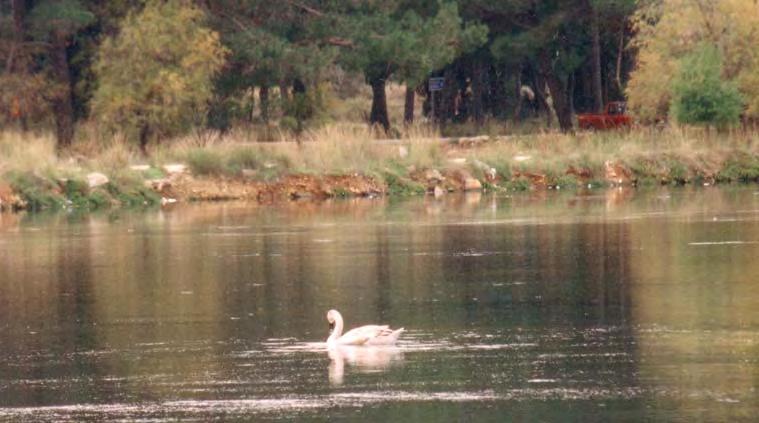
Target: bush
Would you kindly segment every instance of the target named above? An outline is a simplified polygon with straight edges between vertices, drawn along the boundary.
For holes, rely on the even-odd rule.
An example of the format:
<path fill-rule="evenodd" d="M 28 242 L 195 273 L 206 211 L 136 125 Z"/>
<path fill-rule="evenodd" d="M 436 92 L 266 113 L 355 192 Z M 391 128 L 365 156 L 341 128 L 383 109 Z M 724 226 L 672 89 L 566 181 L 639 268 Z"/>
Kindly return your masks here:
<path fill-rule="evenodd" d="M 743 107 L 743 100 L 735 84 L 723 80 L 721 76 L 722 70 L 722 56 L 714 46 L 705 46 L 683 58 L 680 64 L 680 70 L 674 81 L 674 96 L 672 106 L 673 114 L 680 123 L 708 125 L 723 129 L 737 124 Z"/>
<path fill-rule="evenodd" d="M 191 170 L 194 175 L 221 175 L 225 173 L 225 168 L 224 157 L 217 151 L 206 149 L 195 149 L 188 152 L 186 159 L 189 165 Z"/>

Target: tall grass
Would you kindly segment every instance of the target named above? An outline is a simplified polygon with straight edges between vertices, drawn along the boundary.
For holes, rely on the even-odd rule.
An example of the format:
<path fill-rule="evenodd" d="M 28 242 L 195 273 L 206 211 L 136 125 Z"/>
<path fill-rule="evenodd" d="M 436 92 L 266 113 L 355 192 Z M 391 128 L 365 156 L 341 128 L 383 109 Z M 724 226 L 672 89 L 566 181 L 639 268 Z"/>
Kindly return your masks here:
<path fill-rule="evenodd" d="M 750 181 L 759 179 L 759 133 L 738 131 L 723 133 L 673 127 L 657 130 L 642 128 L 627 131 L 566 134 L 546 132 L 524 135 L 497 135 L 454 143 L 442 142 L 439 129 L 422 124 L 402 128 L 398 140 L 387 140 L 385 135 L 363 125 L 351 124 L 334 124 L 305 132 L 297 139 L 282 133 L 279 142 L 257 142 L 256 132 L 236 130 L 223 135 L 216 133 L 196 133 L 180 139 L 168 140 L 151 149 L 149 157 L 145 157 L 133 146 L 116 138 L 102 140 L 94 133 L 78 139 L 72 149 L 58 156 L 52 135 L 0 131 L 0 178 L 44 199 L 44 193 L 66 191 L 71 186 L 80 186 L 88 172 L 98 171 L 106 174 L 113 182 L 109 189 L 112 196 L 135 191 L 141 199 L 145 179 L 161 176 L 160 168 L 165 164 L 177 162 L 187 164 L 196 177 L 214 177 L 268 180 L 290 173 L 323 174 L 361 174 L 373 176 L 397 187 L 393 192 L 420 192 L 420 186 L 411 180 L 418 170 L 467 168 L 483 181 L 494 168 L 500 180 L 527 187 L 525 181 L 514 177 L 525 174 L 542 175 L 552 184 L 573 183 L 570 169 L 581 169 L 602 182 L 607 162 L 625 166 L 637 180 L 654 183 L 704 181 Z M 130 164 L 152 164 L 150 172 L 132 171 Z"/>

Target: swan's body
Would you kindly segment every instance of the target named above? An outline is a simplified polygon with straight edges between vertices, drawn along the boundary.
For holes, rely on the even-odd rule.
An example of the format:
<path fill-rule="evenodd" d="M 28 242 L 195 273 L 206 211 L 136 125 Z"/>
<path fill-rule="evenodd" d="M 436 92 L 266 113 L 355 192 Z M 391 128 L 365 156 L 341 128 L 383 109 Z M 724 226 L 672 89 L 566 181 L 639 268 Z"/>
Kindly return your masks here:
<path fill-rule="evenodd" d="M 390 329 L 388 325 L 368 325 L 352 329 L 344 334 L 342 334 L 344 325 L 342 315 L 336 310 L 330 310 L 327 314 L 327 319 L 330 324 L 331 332 L 327 342 L 328 347 L 338 345 L 364 345 L 368 346 L 375 345 L 394 345 L 400 335 L 405 330 L 402 328 L 395 330 Z"/>

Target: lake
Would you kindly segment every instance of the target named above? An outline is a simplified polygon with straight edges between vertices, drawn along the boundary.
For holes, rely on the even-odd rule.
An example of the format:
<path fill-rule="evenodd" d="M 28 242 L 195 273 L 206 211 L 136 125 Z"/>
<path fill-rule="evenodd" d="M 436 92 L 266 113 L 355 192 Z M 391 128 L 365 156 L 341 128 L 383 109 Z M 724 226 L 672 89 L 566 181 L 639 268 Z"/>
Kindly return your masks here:
<path fill-rule="evenodd" d="M 478 194 L 434 198 L 337 200 L 320 203 L 296 202 L 265 206 L 232 203 L 183 205 L 172 209 L 84 214 L 0 215 L 0 421 L 182 421 L 335 420 L 441 422 L 445 421 L 751 421 L 759 414 L 759 188 L 747 187 L 591 191 L 584 194 L 545 192 L 493 196 Z M 395 348 L 346 348 L 328 352 L 323 344 L 328 335 L 326 311 L 340 309 L 348 327 L 378 322 L 407 329 Z"/>

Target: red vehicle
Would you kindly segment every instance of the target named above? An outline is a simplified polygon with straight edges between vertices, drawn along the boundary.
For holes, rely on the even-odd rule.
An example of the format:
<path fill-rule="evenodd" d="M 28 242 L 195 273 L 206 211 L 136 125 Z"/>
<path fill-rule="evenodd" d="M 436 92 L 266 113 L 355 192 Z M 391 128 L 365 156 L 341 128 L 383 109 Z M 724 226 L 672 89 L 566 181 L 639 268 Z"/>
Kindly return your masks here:
<path fill-rule="evenodd" d="M 623 102 L 609 102 L 606 106 L 604 113 L 598 114 L 593 113 L 585 114 L 581 114 L 577 115 L 579 128 L 585 129 L 601 130 L 630 127 L 632 124 L 632 118 L 626 114 L 626 104 Z"/>

